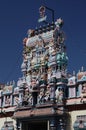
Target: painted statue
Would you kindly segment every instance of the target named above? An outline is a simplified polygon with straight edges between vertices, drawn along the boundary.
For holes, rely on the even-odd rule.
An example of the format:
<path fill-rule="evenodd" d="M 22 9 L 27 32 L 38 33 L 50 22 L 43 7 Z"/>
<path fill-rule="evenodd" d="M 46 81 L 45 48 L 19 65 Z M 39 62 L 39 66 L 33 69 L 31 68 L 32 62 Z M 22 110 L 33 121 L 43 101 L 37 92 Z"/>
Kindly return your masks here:
<path fill-rule="evenodd" d="M 63 100 L 63 93 L 64 95 L 63 90 L 62 88 L 58 88 L 58 86 L 55 92 L 56 98 L 56 102 L 60 103 L 59 102 L 61 103 Z"/>

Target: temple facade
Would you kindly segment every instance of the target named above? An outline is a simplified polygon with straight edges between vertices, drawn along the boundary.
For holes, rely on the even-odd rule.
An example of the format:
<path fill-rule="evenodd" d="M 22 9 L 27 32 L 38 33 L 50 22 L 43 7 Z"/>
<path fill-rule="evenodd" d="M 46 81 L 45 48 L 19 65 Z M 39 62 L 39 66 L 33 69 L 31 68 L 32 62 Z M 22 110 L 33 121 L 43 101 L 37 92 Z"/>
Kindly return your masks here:
<path fill-rule="evenodd" d="M 86 130 L 86 71 L 83 70 L 83 66 L 81 69 L 77 74 L 74 71 L 72 75 L 67 72 L 68 58 L 66 50 L 66 43 L 64 33 L 62 29 L 62 27 L 64 23 L 62 18 L 58 18 L 56 21 L 51 23 L 45 24 L 36 29 L 30 29 L 29 28 L 27 37 L 23 39 L 23 61 L 21 65 L 22 77 L 18 79 L 17 85 L 13 82 L 10 83 L 6 85 L 1 85 L 0 90 L 0 130 L 36 130 L 34 129 L 43 130 Z M 43 13 L 43 6 L 40 10 L 41 15 L 42 15 L 40 20 L 43 20 L 45 18 L 42 13 Z"/>

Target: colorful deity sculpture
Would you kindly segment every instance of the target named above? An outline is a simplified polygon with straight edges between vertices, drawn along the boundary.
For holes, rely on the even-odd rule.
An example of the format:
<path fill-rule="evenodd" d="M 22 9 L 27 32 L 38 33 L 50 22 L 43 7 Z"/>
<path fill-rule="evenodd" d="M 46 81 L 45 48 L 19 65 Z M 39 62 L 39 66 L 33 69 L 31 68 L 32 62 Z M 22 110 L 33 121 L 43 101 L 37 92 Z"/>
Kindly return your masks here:
<path fill-rule="evenodd" d="M 63 97 L 64 93 L 62 88 L 57 87 L 56 91 L 55 92 L 56 98 L 56 102 L 61 103 L 63 101 Z"/>
<path fill-rule="evenodd" d="M 40 104 L 44 103 L 44 88 L 41 88 L 38 96 L 38 104 Z"/>

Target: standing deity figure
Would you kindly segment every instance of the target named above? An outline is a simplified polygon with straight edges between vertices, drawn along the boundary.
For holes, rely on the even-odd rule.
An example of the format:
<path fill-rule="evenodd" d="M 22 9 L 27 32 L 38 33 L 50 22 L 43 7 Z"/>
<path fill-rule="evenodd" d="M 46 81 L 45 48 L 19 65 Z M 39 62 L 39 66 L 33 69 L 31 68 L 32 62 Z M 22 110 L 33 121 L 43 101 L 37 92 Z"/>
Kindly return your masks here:
<path fill-rule="evenodd" d="M 10 97 L 8 95 L 5 100 L 5 104 L 8 105 L 10 105 Z"/>
<path fill-rule="evenodd" d="M 38 102 L 39 104 L 44 103 L 44 89 L 43 88 L 41 89 L 40 90 L 38 97 Z"/>
<path fill-rule="evenodd" d="M 31 93 L 29 93 L 28 98 L 28 104 L 31 105 L 33 104 L 33 98 Z"/>
<path fill-rule="evenodd" d="M 21 101 L 19 97 L 17 96 L 15 96 L 14 99 L 15 104 L 18 106 L 20 106 L 22 102 Z"/>
<path fill-rule="evenodd" d="M 45 98 L 44 96 L 45 102 L 51 101 L 50 100 L 50 90 L 51 92 L 50 87 L 48 84 L 47 89 L 45 93 Z"/>
<path fill-rule="evenodd" d="M 63 93 L 64 95 L 62 88 L 57 88 L 55 92 L 56 98 L 56 102 L 61 103 L 63 100 Z"/>

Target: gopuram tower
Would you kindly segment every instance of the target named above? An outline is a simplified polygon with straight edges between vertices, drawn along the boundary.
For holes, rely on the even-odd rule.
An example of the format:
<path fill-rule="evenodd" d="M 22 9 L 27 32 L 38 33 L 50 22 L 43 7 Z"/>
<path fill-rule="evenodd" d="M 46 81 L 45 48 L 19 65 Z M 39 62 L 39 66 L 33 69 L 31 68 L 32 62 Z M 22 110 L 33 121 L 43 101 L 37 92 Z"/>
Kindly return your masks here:
<path fill-rule="evenodd" d="M 48 7 L 41 6 L 39 10 L 40 14 L 40 17 L 38 21 L 43 23 L 43 25 L 38 28 L 34 29 L 29 29 L 28 31 L 28 35 L 23 41 L 23 62 L 21 66 L 21 68 L 23 75 L 21 79 L 19 79 L 18 84 L 21 102 L 19 102 L 18 106 L 15 111 L 14 116 L 16 118 L 17 122 L 17 129 L 28 130 L 29 128 L 33 130 L 34 129 L 36 128 L 40 130 L 40 129 L 51 130 L 57 130 L 55 129 L 59 128 L 62 130 L 66 129 L 65 128 L 64 122 L 66 118 L 66 113 L 65 106 L 67 94 L 67 70 L 68 58 L 66 52 L 65 40 L 64 33 L 62 30 L 62 27 L 64 23 L 62 18 L 58 18 L 55 22 L 54 19 L 54 14 L 53 10 L 48 8 Z M 47 17 L 45 14 L 45 9 L 47 9 L 51 11 L 53 16 L 52 23 L 46 21 Z"/>

